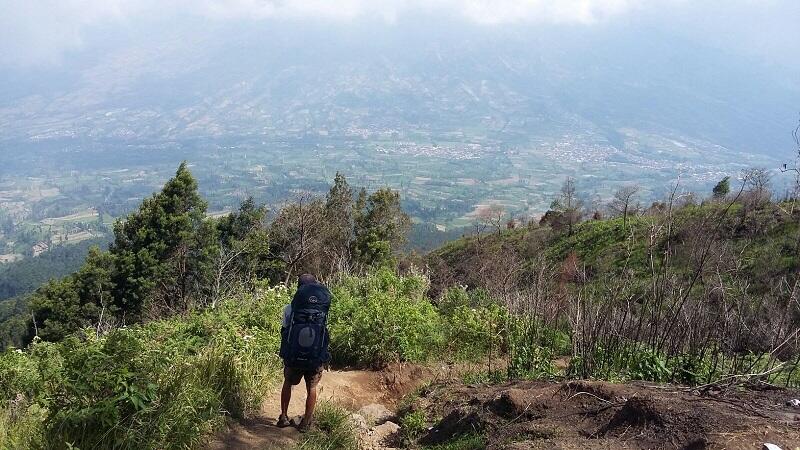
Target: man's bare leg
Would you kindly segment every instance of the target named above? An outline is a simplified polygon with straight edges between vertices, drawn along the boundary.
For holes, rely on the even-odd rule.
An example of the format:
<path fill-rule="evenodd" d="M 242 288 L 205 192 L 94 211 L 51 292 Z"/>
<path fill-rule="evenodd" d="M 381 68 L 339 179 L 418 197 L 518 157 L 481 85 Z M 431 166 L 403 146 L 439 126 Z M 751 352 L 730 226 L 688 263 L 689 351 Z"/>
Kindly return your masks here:
<path fill-rule="evenodd" d="M 313 416 L 317 400 L 317 387 L 316 385 L 312 387 L 308 387 L 307 392 L 307 396 L 305 406 L 305 413 L 300 425 L 301 429 L 306 429 L 310 426 Z"/>
<path fill-rule="evenodd" d="M 290 382 L 285 378 L 281 392 L 281 414 L 279 418 L 279 426 L 284 426 L 282 419 L 286 419 L 285 424 L 288 424 L 288 408 L 290 403 L 292 392 L 292 386 Z"/>

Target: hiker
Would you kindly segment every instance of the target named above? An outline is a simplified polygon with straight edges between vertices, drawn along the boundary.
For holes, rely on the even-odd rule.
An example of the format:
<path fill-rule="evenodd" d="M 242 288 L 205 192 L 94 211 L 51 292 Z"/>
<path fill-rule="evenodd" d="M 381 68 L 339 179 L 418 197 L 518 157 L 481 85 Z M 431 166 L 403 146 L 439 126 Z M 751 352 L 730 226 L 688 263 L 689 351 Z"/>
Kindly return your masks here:
<path fill-rule="evenodd" d="M 292 393 L 292 387 L 300 383 L 301 379 L 305 380 L 307 395 L 304 415 L 298 427 L 301 432 L 307 431 L 311 425 L 317 398 L 317 386 L 322 376 L 323 368 L 330 358 L 328 350 L 329 337 L 327 327 L 327 317 L 332 295 L 326 287 L 319 283 L 312 274 L 302 274 L 298 280 L 298 288 L 290 304 L 284 307 L 281 341 L 280 355 L 284 362 L 284 381 L 281 394 L 281 412 L 276 426 L 285 427 L 291 425 L 288 415 L 288 409 Z"/>

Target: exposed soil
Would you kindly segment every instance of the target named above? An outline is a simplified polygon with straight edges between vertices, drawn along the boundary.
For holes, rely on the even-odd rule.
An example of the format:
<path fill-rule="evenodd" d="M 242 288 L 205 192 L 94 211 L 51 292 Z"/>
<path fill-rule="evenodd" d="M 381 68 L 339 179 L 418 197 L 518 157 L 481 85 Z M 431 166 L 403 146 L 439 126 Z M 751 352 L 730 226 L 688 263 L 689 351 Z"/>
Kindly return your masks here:
<path fill-rule="evenodd" d="M 430 388 L 414 407 L 427 411 L 430 417 L 444 417 L 421 441 L 426 444 L 441 443 L 470 432 L 479 432 L 488 435 L 488 449 L 681 449 L 690 450 L 713 449 L 761 449 L 764 443 L 773 443 L 785 450 L 800 448 L 800 410 L 784 405 L 789 398 L 798 398 L 799 393 L 784 390 L 740 391 L 703 396 L 683 388 L 642 383 L 616 384 L 600 382 L 515 382 L 495 386 L 447 384 L 438 384 Z"/>
<path fill-rule="evenodd" d="M 464 434 L 478 432 L 487 436 L 489 449 L 521 450 L 526 449 L 670 449 L 693 450 L 718 449 L 761 449 L 764 443 L 773 443 L 785 450 L 800 450 L 800 409 L 786 405 L 787 400 L 800 398 L 800 392 L 777 389 L 763 390 L 734 390 L 701 395 L 682 387 L 640 383 L 617 384 L 602 382 L 575 381 L 562 383 L 525 381 L 493 385 L 463 385 L 451 367 L 438 370 L 399 364 L 382 371 L 332 371 L 324 373 L 320 386 L 320 397 L 355 411 L 364 406 L 378 403 L 396 411 L 398 400 L 424 383 L 434 381 L 412 405 L 412 409 L 424 410 L 429 418 L 437 418 L 437 423 L 421 440 L 421 445 L 442 443 Z M 293 428 L 280 429 L 274 426 L 279 412 L 279 393 L 277 389 L 265 402 L 259 414 L 249 420 L 234 424 L 209 445 L 208 449 L 279 449 L 292 447 L 299 440 L 299 433 Z M 297 386 L 290 407 L 290 415 L 302 415 L 305 398 L 304 387 Z"/>
<path fill-rule="evenodd" d="M 433 371 L 427 368 L 398 364 L 381 371 L 346 370 L 325 371 L 319 385 L 319 400 L 331 401 L 353 411 L 369 404 L 380 403 L 393 410 L 398 400 L 425 382 L 435 378 Z M 287 448 L 297 443 L 300 435 L 294 427 L 278 428 L 275 424 L 280 413 L 280 385 L 263 403 L 260 413 L 250 419 L 237 423 L 232 423 L 228 430 L 212 441 L 207 448 L 211 450 L 231 449 L 240 450 L 258 450 Z M 294 388 L 289 410 L 290 417 L 303 414 L 306 395 L 303 382 Z"/>

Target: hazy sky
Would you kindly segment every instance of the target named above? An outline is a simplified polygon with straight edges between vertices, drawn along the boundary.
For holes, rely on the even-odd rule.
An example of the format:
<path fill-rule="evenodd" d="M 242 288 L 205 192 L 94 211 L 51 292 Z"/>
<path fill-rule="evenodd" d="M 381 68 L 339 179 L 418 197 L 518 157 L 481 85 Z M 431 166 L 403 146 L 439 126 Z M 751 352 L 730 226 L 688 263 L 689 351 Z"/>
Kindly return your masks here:
<path fill-rule="evenodd" d="M 400 24 L 407 17 L 422 15 L 434 18 L 461 19 L 466 26 L 497 27 L 507 26 L 534 27 L 538 24 L 558 24 L 584 26 L 626 26 L 632 23 L 666 29 L 726 50 L 754 55 L 767 61 L 797 67 L 800 50 L 800 0 L 450 0 L 53 0 L 0 0 L 0 64 L 6 66 L 36 66 L 62 63 L 65 52 L 79 50 L 90 43 L 92 27 L 136 27 L 138 23 L 155 20 L 178 23 L 185 19 L 202 17 L 221 22 L 258 21 L 267 26 L 275 20 L 352 21 L 383 22 L 390 26 Z"/>

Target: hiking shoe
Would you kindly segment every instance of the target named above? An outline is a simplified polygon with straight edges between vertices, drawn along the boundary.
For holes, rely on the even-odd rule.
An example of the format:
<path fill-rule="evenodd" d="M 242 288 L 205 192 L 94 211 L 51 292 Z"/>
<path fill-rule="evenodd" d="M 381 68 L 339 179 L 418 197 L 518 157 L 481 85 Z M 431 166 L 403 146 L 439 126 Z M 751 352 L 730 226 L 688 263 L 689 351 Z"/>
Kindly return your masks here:
<path fill-rule="evenodd" d="M 281 414 L 277 422 L 276 426 L 280 428 L 284 428 L 290 426 L 291 424 L 288 417 L 285 415 Z"/>

